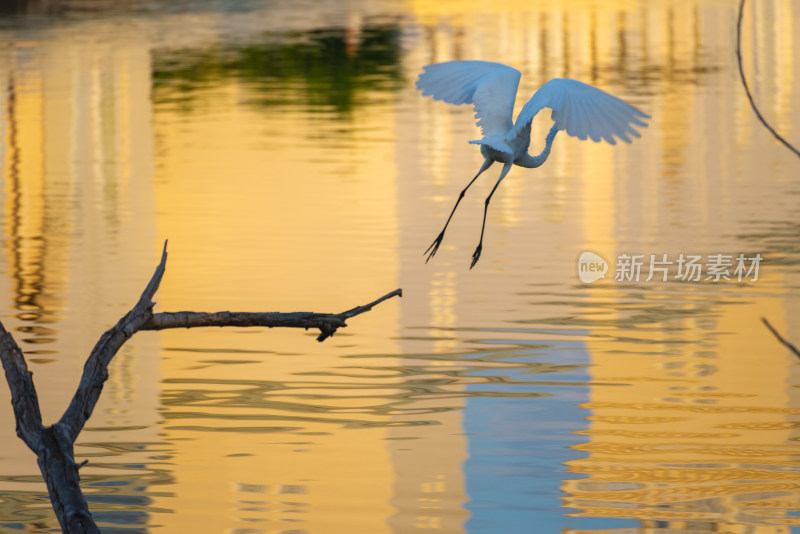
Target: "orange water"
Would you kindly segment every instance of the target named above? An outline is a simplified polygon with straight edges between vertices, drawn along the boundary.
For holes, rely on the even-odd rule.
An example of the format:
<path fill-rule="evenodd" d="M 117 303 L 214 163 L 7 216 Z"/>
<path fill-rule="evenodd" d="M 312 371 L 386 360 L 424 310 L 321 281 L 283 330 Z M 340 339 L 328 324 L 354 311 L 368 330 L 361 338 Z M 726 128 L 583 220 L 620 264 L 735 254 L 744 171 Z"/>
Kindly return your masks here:
<path fill-rule="evenodd" d="M 311 331 L 237 328 L 139 333 L 116 355 L 105 391 L 76 448 L 89 504 L 104 530 L 230 533 L 473 532 L 800 532 L 798 446 L 800 366 L 760 323 L 762 317 L 800 344 L 800 180 L 800 163 L 757 123 L 738 80 L 735 59 L 736 5 L 720 2 L 257 2 L 68 2 L 59 12 L 5 16 L 0 23 L 2 222 L 0 318 L 26 351 L 47 423 L 59 418 L 77 384 L 84 359 L 100 334 L 132 306 L 153 272 L 165 239 L 169 239 L 167 272 L 157 296 L 157 310 L 344 311 L 402 286 L 405 296 L 384 302 L 320 345 Z M 602 87 L 653 115 L 640 140 L 617 148 L 558 136 L 549 161 L 537 170 L 514 168 L 492 199 L 481 261 L 469 271 L 484 202 L 500 170 L 493 168 L 467 193 L 436 257 L 426 264 L 422 254 L 439 231 L 457 196 L 481 163 L 471 111 L 422 98 L 412 83 L 424 64 L 458 58 L 503 61 L 522 70 L 518 107 L 548 78 L 567 76 Z M 790 0 L 750 5 L 745 15 L 744 58 L 755 98 L 777 130 L 799 145 L 800 3 Z M 57 527 L 33 456 L 16 437 L 7 391 L 0 392 L 0 528 L 43 532 Z M 646 281 L 650 258 L 741 254 L 762 256 L 757 280 Z M 606 279 L 584 285 L 578 278 L 578 258 L 585 250 L 600 255 L 610 266 Z M 645 262 L 640 280 L 614 281 L 617 258 L 641 254 Z M 537 152 L 549 126 L 546 112 L 534 124 L 532 151 Z"/>

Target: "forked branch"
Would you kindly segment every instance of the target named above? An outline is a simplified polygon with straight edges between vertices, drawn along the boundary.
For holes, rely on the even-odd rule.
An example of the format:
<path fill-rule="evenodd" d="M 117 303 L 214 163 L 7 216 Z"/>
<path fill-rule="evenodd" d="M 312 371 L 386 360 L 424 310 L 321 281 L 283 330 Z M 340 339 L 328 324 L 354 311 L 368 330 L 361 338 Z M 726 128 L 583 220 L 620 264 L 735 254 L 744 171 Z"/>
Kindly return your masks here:
<path fill-rule="evenodd" d="M 99 533 L 80 488 L 78 470 L 73 454 L 74 443 L 93 411 L 108 377 L 108 365 L 124 343 L 138 331 L 211 326 L 246 326 L 316 328 L 320 330 L 319 341 L 324 340 L 346 325 L 346 320 L 371 310 L 376 305 L 389 298 L 402 295 L 402 291 L 397 289 L 370 303 L 337 314 L 306 312 L 283 313 L 279 312 L 227 312 L 205 313 L 199 312 L 153 313 L 154 297 L 165 271 L 167 254 L 165 241 L 160 262 L 147 286 L 135 306 L 110 329 L 102 335 L 87 359 L 79 386 L 66 411 L 57 423 L 46 428 L 43 424 L 35 386 L 19 345 L 0 323 L 0 357 L 11 392 L 18 435 L 38 457 L 38 463 L 47 486 L 53 508 L 64 533 Z"/>

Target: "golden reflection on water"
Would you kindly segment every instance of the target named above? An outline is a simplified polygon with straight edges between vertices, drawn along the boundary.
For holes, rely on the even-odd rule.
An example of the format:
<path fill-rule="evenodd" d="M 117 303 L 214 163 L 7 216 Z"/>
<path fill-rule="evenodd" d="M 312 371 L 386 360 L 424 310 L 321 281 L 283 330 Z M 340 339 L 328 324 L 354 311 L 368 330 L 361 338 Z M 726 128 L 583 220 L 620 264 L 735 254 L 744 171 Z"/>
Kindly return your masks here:
<path fill-rule="evenodd" d="M 3 321 L 25 345 L 48 421 L 58 416 L 74 388 L 85 356 L 101 331 L 123 314 L 141 291 L 164 239 L 170 239 L 167 273 L 157 298 L 160 310 L 341 311 L 403 286 L 404 300 L 385 303 L 322 345 L 302 331 L 179 331 L 138 335 L 116 359 L 100 404 L 77 450 L 92 461 L 82 472 L 98 518 L 118 527 L 204 532 L 498 531 L 500 517 L 522 513 L 517 526 L 553 517 L 563 531 L 689 532 L 708 531 L 782 533 L 799 526 L 797 364 L 758 322 L 763 315 L 791 339 L 798 339 L 797 164 L 755 121 L 737 82 L 732 44 L 735 7 L 719 2 L 492 2 L 409 2 L 402 4 L 255 6 L 252 12 L 187 11 L 111 14 L 0 28 L 3 185 Z M 468 271 L 483 202 L 496 173 L 476 185 L 459 208 L 440 254 L 426 265 L 422 255 L 480 160 L 467 141 L 477 134 L 469 111 L 419 97 L 412 80 L 424 64 L 460 57 L 509 62 L 523 71 L 518 106 L 547 78 L 570 75 L 606 88 L 654 115 L 650 126 L 633 145 L 612 148 L 560 137 L 548 163 L 536 171 L 514 169 L 499 191 L 487 221 L 487 244 L 479 268 Z M 796 0 L 751 6 L 743 42 L 755 96 L 781 133 L 795 137 L 800 114 L 791 97 L 797 93 Z M 578 283 L 574 264 L 583 249 L 612 260 L 621 253 L 761 253 L 765 258 L 757 283 Z M 3 446 L 0 461 L 0 505 L 9 524 L 56 525 L 27 492 L 42 492 L 33 458 L 13 435 L 12 413 L 0 409 Z M 546 431 L 532 439 L 502 410 L 482 420 L 481 403 L 501 399 L 503 410 L 531 409 L 526 424 Z M 524 496 L 525 505 L 491 509 L 483 483 L 501 500 Z M 545 495 L 515 489 L 524 478 L 551 480 Z M 529 476 L 537 454 L 569 460 Z M 547 130 L 544 120 L 534 126 L 534 151 Z M 536 406 L 555 406 L 564 413 L 536 413 Z"/>

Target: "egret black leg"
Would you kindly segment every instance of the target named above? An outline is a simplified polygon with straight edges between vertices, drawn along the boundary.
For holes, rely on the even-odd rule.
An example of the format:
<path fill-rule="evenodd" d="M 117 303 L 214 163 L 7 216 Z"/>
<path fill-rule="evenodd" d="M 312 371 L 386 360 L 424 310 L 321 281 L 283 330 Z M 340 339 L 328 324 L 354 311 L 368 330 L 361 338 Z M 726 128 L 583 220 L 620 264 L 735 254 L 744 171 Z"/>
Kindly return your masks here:
<path fill-rule="evenodd" d="M 470 270 L 474 267 L 480 257 L 482 249 L 482 242 L 484 234 L 487 213 L 490 201 L 493 195 L 500 183 L 508 173 L 512 165 L 511 163 L 505 163 L 499 178 L 495 185 L 485 200 L 485 205 L 481 233 L 479 243 L 473 255 Z"/>
<path fill-rule="evenodd" d="M 494 160 L 486 158 L 479 171 L 475 176 L 460 193 L 456 202 L 446 222 L 442 231 L 424 253 L 424 254 L 428 254 L 429 250 L 430 252 L 426 260 L 426 263 L 435 255 L 442 242 L 445 232 L 453 215 L 466 192 L 479 176 L 493 164 Z"/>

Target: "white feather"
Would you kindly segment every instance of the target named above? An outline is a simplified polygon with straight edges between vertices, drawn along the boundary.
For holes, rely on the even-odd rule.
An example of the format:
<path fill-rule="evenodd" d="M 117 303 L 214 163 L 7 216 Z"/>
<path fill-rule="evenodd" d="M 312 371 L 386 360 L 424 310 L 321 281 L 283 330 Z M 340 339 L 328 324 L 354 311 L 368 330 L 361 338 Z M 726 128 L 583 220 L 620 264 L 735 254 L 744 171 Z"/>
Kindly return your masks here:
<path fill-rule="evenodd" d="M 566 131 L 568 135 L 583 139 L 590 138 L 594 141 L 598 141 L 602 138 L 612 145 L 616 143 L 615 137 L 630 144 L 629 135 L 637 137 L 641 136 L 630 124 L 646 127 L 644 120 L 651 117 L 616 97 L 597 88 L 579 81 L 570 79 L 552 79 L 542 86 L 522 108 L 513 127 L 506 137 L 509 141 L 520 134 L 523 130 L 544 107 L 552 109 L 552 118 L 557 128 Z"/>
<path fill-rule="evenodd" d="M 425 66 L 416 83 L 416 87 L 421 90 L 423 95 L 429 95 L 438 100 L 453 104 L 470 103 L 474 105 L 476 119 L 484 137 L 504 136 L 513 125 L 512 116 L 518 86 L 521 75 L 518 70 L 502 64 L 482 61 L 453 61 Z"/>
<path fill-rule="evenodd" d="M 474 144 L 483 145 L 487 146 L 498 152 L 506 154 L 511 158 L 513 158 L 513 149 L 505 142 L 503 138 L 499 137 L 486 137 L 479 140 L 473 140 L 469 141 L 470 144 Z"/>

